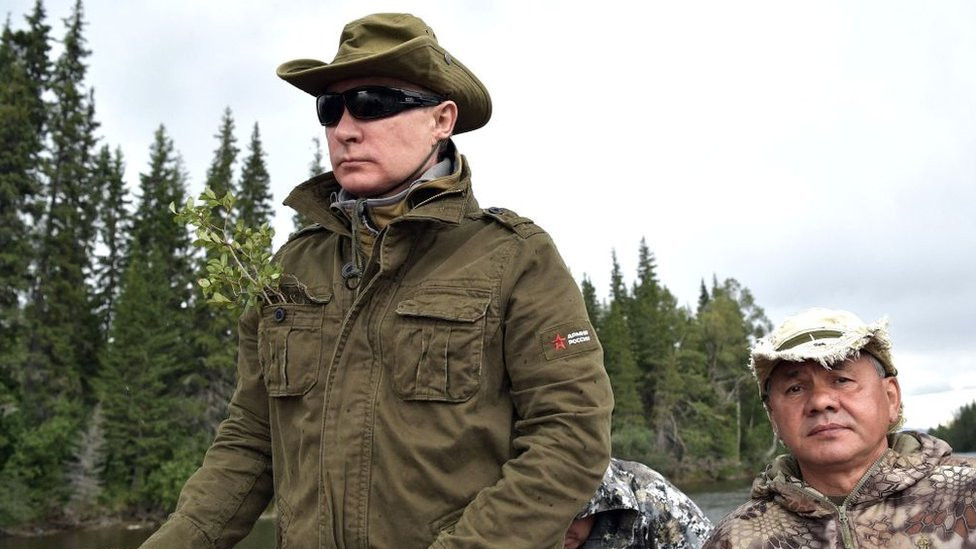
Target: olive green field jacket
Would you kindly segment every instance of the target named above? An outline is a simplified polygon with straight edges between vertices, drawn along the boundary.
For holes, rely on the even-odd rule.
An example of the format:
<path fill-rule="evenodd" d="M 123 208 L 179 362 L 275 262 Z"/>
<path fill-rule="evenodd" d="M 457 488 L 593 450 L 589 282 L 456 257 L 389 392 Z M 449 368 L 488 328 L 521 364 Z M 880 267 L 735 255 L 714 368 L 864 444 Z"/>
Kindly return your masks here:
<path fill-rule="evenodd" d="M 297 186 L 286 202 L 319 225 L 296 234 L 277 252 L 285 271 L 282 284 L 293 302 L 248 311 L 241 320 L 237 387 L 225 419 L 201 467 L 184 486 L 175 513 L 142 547 L 156 549 L 228 549 L 245 535 L 274 494 L 279 549 L 520 549 L 560 549 L 567 525 L 595 491 L 608 464 L 612 396 L 599 345 L 576 284 L 548 235 L 531 221 L 499 208 L 480 209 L 472 193 L 467 161 L 458 154 L 450 188 L 425 197 L 379 233 L 360 280 L 342 278 L 352 260 L 350 223 L 329 207 L 339 187 L 330 173 Z"/>

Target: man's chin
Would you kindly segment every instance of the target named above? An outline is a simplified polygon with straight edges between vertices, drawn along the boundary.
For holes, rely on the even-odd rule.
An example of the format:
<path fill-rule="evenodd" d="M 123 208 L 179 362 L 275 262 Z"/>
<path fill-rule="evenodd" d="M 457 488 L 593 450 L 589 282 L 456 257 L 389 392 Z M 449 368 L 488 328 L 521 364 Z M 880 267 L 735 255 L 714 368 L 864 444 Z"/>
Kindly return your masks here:
<path fill-rule="evenodd" d="M 360 198 L 375 198 L 380 197 L 388 193 L 393 184 L 371 178 L 361 177 L 359 173 L 345 177 L 336 177 L 340 185 L 346 192 Z"/>

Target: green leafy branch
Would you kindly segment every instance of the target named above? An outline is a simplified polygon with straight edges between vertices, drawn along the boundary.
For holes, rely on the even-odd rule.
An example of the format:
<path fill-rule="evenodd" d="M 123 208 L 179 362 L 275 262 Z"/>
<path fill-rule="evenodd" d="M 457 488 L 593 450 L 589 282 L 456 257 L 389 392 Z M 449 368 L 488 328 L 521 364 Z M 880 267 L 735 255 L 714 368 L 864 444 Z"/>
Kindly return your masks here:
<path fill-rule="evenodd" d="M 267 222 L 257 229 L 245 225 L 242 220 L 232 221 L 229 213 L 233 211 L 236 198 L 229 192 L 219 199 L 209 186 L 199 197 L 199 203 L 191 197 L 179 209 L 171 202 L 170 209 L 178 223 L 191 225 L 194 229 L 196 238 L 192 245 L 205 250 L 208 259 L 206 265 L 207 276 L 197 281 L 208 303 L 240 312 L 260 301 L 269 304 L 286 302 L 286 297 L 277 287 L 282 274 L 281 264 L 274 260 L 270 250 L 274 231 Z"/>

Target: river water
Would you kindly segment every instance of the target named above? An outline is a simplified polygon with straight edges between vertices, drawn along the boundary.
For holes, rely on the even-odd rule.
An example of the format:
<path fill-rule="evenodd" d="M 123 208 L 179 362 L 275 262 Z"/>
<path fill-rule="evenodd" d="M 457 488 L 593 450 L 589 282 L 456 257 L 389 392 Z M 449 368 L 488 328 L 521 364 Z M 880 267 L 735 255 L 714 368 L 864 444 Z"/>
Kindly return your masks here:
<path fill-rule="evenodd" d="M 122 525 L 103 528 L 68 532 L 28 538 L 0 537 L 0 549 L 132 549 L 136 547 L 150 535 L 152 531 L 148 529 L 128 529 Z M 699 487 L 690 487 L 686 489 L 687 493 L 702 509 L 705 514 L 714 522 L 746 500 L 748 496 L 748 486 L 741 482 Z M 273 549 L 275 542 L 274 522 L 271 518 L 263 518 L 258 521 L 250 535 L 239 543 L 235 549 Z"/>

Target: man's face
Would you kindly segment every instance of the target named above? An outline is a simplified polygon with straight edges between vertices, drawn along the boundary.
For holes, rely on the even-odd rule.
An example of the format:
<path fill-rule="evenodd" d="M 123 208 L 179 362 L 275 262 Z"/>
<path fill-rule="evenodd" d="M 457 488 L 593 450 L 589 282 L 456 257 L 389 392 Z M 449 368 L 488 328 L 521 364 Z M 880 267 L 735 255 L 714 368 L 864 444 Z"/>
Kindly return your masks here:
<path fill-rule="evenodd" d="M 578 549 L 588 538 L 594 523 L 596 514 L 581 518 L 574 519 L 566 533 L 564 541 L 564 549 Z"/>
<path fill-rule="evenodd" d="M 796 458 L 805 477 L 819 473 L 846 472 L 864 472 L 887 448 L 886 436 L 890 425 L 897 421 L 900 404 L 900 390 L 896 377 L 881 378 L 868 354 L 862 354 L 858 359 L 845 361 L 829 371 L 813 361 L 781 364 L 774 369 L 769 379 L 769 414 L 775 430 Z"/>
<path fill-rule="evenodd" d="M 382 197 L 394 194 L 411 182 L 405 178 L 418 176 L 437 161 L 437 154 L 432 152 L 440 140 L 450 136 L 456 116 L 456 105 L 448 101 L 436 106 L 408 109 L 392 116 L 369 120 L 360 120 L 345 111 L 337 124 L 325 127 L 331 165 L 336 179 L 347 192 L 360 197 Z M 417 86 L 397 79 L 371 77 L 344 80 L 330 86 L 327 91 L 340 93 L 358 86 L 375 85 L 417 90 Z"/>

